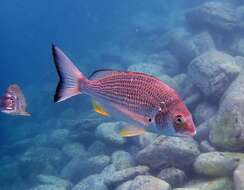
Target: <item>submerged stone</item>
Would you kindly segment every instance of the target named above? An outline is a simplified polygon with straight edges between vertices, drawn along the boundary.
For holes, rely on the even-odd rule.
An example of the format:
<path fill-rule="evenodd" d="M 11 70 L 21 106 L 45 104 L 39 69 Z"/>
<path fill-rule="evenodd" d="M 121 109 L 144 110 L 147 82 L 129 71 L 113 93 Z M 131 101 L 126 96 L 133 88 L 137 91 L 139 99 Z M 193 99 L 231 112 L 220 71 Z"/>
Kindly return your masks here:
<path fill-rule="evenodd" d="M 143 149 L 139 151 L 136 157 L 137 162 L 143 165 L 148 165 L 150 168 L 157 169 L 160 167 L 170 167 L 185 168 L 185 169 L 191 166 L 195 159 L 200 153 L 199 149 L 198 148 L 198 144 L 191 138 L 173 137 L 169 137 L 159 136 L 153 143 L 147 146 Z"/>
<path fill-rule="evenodd" d="M 234 159 L 226 158 L 225 156 L 218 152 L 210 152 L 208 153 L 204 153 L 199 155 L 194 163 L 194 168 L 196 173 L 207 176 L 212 177 L 217 177 L 232 176 L 234 170 L 237 166 L 239 162 L 239 160 L 238 159 Z"/>

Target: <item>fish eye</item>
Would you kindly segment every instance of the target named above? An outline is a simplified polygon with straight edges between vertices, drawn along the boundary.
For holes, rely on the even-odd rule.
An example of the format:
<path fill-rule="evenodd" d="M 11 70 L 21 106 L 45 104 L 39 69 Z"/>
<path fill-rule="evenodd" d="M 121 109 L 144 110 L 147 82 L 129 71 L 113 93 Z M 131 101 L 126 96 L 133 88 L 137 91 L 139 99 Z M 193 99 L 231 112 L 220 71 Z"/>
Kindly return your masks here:
<path fill-rule="evenodd" d="M 176 115 L 175 123 L 178 125 L 182 125 L 184 123 L 184 119 L 183 119 L 182 115 Z"/>
<path fill-rule="evenodd" d="M 150 122 L 153 120 L 150 118 L 147 120 Z"/>

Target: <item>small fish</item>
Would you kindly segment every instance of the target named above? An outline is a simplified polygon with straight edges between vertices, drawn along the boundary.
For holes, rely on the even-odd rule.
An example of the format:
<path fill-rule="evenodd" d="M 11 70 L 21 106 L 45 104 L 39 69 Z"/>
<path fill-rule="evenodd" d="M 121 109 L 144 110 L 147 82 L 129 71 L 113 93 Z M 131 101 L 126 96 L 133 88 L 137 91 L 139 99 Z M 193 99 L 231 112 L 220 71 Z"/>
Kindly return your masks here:
<path fill-rule="evenodd" d="M 30 115 L 26 110 L 27 105 L 23 94 L 19 86 L 15 84 L 11 84 L 7 89 L 4 94 L 0 99 L 0 110 L 3 114 L 4 113 L 12 115 L 15 115 L 30 116 Z"/>
<path fill-rule="evenodd" d="M 111 70 L 98 70 L 94 72 L 87 78 L 83 75 L 67 56 L 57 47 L 53 44 L 52 50 L 54 61 L 60 80 L 58 84 L 54 98 L 54 102 L 60 102 L 79 94 L 86 94 L 92 97 L 93 101 L 93 107 L 96 112 L 104 116 L 111 115 L 118 119 L 125 120 L 133 125 L 124 129 L 120 132 L 121 136 L 126 137 L 135 136 L 143 134 L 145 130 L 171 136 L 186 135 L 194 136 L 196 133 L 196 129 L 191 114 L 183 102 L 177 94 L 176 91 L 160 80 L 152 76 L 143 73 Z"/>

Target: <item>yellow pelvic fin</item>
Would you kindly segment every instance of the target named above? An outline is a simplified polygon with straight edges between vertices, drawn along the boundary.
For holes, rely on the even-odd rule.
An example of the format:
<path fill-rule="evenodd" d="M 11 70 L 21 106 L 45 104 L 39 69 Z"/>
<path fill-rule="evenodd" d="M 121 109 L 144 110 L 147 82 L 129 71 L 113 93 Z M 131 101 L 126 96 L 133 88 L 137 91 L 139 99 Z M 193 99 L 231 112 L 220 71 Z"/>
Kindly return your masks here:
<path fill-rule="evenodd" d="M 95 101 L 93 99 L 92 102 L 93 110 L 103 116 L 109 116 L 109 113 L 104 110 L 104 108 L 100 105 L 98 105 L 100 104 Z"/>
<path fill-rule="evenodd" d="M 145 131 L 143 128 L 139 128 L 132 126 L 130 126 L 126 128 L 121 130 L 120 132 L 120 136 L 125 137 L 131 137 L 136 136 L 143 135 Z"/>

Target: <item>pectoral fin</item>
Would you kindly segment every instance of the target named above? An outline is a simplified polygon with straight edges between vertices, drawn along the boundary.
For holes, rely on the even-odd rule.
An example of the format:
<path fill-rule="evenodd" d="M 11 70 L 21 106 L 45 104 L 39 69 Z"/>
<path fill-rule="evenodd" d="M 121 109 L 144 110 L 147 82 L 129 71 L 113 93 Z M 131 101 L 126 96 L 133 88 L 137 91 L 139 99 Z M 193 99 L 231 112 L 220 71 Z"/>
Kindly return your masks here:
<path fill-rule="evenodd" d="M 132 126 L 130 126 L 120 131 L 120 135 L 123 137 L 131 137 L 136 136 L 143 135 L 145 131 L 143 128 L 139 128 Z"/>
<path fill-rule="evenodd" d="M 100 104 L 93 100 L 92 101 L 93 110 L 97 113 L 98 113 L 103 116 L 109 116 L 110 114 L 106 111 L 104 109 Z"/>

